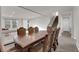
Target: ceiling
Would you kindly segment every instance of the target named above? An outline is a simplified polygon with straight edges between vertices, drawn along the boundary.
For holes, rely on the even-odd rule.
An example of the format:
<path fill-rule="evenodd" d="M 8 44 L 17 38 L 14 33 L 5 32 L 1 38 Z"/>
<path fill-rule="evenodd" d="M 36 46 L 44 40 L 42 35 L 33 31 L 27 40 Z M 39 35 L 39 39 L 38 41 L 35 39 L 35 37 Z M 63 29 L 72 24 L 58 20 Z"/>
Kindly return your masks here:
<path fill-rule="evenodd" d="M 57 11 L 61 12 L 59 13 L 69 12 L 67 11 L 72 11 L 72 8 L 74 7 L 70 6 L 20 6 L 22 7 L 14 6 L 2 6 L 1 9 L 2 14 L 1 12 L 2 16 L 6 17 L 10 17 L 23 18 L 32 18 L 30 19 L 43 16 L 50 16 L 52 15 Z"/>

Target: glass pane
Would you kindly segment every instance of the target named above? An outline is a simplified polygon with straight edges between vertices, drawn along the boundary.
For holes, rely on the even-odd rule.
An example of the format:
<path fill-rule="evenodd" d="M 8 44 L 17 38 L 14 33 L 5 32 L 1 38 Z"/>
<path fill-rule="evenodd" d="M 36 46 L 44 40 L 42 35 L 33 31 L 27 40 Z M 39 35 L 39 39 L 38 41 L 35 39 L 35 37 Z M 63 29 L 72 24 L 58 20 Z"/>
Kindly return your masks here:
<path fill-rule="evenodd" d="M 12 20 L 12 28 L 17 28 L 17 20 Z"/>
<path fill-rule="evenodd" d="M 10 28 L 10 20 L 7 20 L 6 18 L 5 23 L 5 28 L 8 29 Z"/>
<path fill-rule="evenodd" d="M 28 26 L 28 20 L 24 19 L 23 22 L 23 28 L 24 26 L 27 30 Z"/>

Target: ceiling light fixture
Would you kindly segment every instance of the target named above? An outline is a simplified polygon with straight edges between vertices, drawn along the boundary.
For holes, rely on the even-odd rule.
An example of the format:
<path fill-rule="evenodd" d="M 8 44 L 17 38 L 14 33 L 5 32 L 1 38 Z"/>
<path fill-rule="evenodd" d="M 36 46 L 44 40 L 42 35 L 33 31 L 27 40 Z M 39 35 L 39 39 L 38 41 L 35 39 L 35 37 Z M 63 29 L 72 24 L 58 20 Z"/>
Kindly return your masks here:
<path fill-rule="evenodd" d="M 57 12 L 56 10 L 56 16 L 60 15 L 59 14 L 58 10 Z"/>

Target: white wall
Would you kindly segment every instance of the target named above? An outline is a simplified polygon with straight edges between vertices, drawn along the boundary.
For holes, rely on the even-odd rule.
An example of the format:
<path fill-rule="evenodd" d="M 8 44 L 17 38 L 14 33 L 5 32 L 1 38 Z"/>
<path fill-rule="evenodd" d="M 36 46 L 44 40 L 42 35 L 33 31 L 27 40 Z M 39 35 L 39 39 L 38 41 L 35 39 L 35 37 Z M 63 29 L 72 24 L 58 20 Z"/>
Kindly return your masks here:
<path fill-rule="evenodd" d="M 48 25 L 49 25 L 50 21 L 51 20 L 53 16 L 51 17 L 52 16 L 46 17 L 45 16 L 43 17 L 32 19 L 29 21 L 29 26 L 36 27 L 34 26 L 38 26 L 40 30 L 46 30 Z M 58 27 L 61 27 L 61 15 L 59 15 Z"/>
<path fill-rule="evenodd" d="M 1 5 L 0 7 L 0 28 L 1 26 Z"/>
<path fill-rule="evenodd" d="M 73 12 L 73 19 L 74 29 L 73 27 L 74 31 L 74 36 L 76 39 L 77 43 L 76 44 L 79 50 L 79 7 L 74 7 Z"/>
<path fill-rule="evenodd" d="M 34 26 L 32 27 L 38 26 L 39 28 L 39 30 L 46 30 L 48 25 L 50 21 L 50 17 L 39 17 L 41 18 L 31 19 L 29 22 L 29 26 Z"/>
<path fill-rule="evenodd" d="M 5 22 L 3 18 L 1 16 L 1 28 L 4 28 L 5 26 Z"/>
<path fill-rule="evenodd" d="M 1 36 L 1 5 L 0 7 L 0 38 Z M 0 51 L 1 49 L 1 41 L 0 43 Z"/>
<path fill-rule="evenodd" d="M 62 31 L 66 31 L 71 32 L 72 30 L 71 31 L 72 27 L 72 15 L 71 11 L 63 14 L 61 14 L 61 27 Z"/>

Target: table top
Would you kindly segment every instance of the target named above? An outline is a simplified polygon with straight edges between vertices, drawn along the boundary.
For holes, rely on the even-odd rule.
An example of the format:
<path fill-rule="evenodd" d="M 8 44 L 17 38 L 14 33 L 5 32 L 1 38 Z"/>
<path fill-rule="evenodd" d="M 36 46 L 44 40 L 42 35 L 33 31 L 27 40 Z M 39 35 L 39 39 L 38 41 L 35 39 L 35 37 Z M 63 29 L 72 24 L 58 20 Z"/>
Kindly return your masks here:
<path fill-rule="evenodd" d="M 38 33 L 34 33 L 31 35 L 26 36 L 22 38 L 17 37 L 14 39 L 17 44 L 18 44 L 23 48 L 39 40 L 43 38 L 43 36 L 44 38 L 47 33 L 46 31 L 39 31 Z"/>

